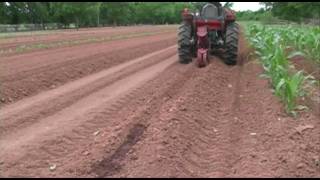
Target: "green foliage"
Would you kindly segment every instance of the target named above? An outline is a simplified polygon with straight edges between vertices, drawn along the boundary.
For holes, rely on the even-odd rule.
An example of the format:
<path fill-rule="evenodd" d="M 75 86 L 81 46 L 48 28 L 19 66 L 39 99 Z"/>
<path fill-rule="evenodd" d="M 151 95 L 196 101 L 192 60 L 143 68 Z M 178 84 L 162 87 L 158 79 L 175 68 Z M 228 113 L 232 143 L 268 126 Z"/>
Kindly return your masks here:
<path fill-rule="evenodd" d="M 271 10 L 273 15 L 281 19 L 289 20 L 290 21 L 301 22 L 305 19 L 312 18 L 320 18 L 320 2 L 260 2 L 265 5 L 267 9 Z"/>
<path fill-rule="evenodd" d="M 181 12 L 184 8 L 188 8 L 194 11 L 201 8 L 207 2 L 0 2 L 0 24 L 42 24 L 43 29 L 45 23 L 57 23 L 69 28 L 71 23 L 78 27 L 90 27 L 114 25 L 150 24 L 176 24 L 181 22 Z M 249 11 L 245 11 L 237 12 L 237 19 L 240 21 L 259 21 L 265 24 L 271 24 L 275 22 L 279 19 L 283 19 L 300 22 L 307 18 L 320 19 L 320 2 L 307 2 L 303 3 L 297 2 L 260 2 L 266 6 L 255 12 Z M 317 38 L 319 33 L 310 33 L 314 35 L 305 36 L 307 39 L 300 37 L 299 41 L 304 41 L 296 45 L 302 46 L 298 49 L 308 49 L 307 55 L 314 57 L 319 57 L 319 40 L 315 43 L 310 41 L 313 41 Z M 223 5 L 228 8 L 232 7 L 233 3 L 228 2 Z M 310 44 L 314 44 L 316 48 L 306 48 Z"/>
<path fill-rule="evenodd" d="M 9 3 L 2 2 L 0 5 L 0 24 L 15 24 L 30 23 L 34 24 L 53 23 L 60 23 L 66 26 L 72 23 L 75 23 L 77 27 L 86 27 L 104 25 L 119 25 L 142 24 L 166 24 L 181 23 L 181 12 L 184 8 L 195 9 L 194 3 L 186 2 L 127 2 L 7 2 Z"/>
<path fill-rule="evenodd" d="M 233 7 L 234 3 L 230 2 L 226 2 L 223 7 L 230 9 Z"/>
<path fill-rule="evenodd" d="M 271 24 L 278 21 L 278 19 L 272 15 L 273 14 L 269 11 L 268 11 L 264 13 L 263 16 L 260 17 L 260 19 L 261 23 L 266 24 Z"/>
<path fill-rule="evenodd" d="M 253 12 L 255 11 L 246 10 L 248 11 L 240 11 L 236 13 L 237 17 L 237 20 L 242 21 L 260 21 L 268 12 L 267 13 L 264 9 L 260 9 L 260 10 Z"/>
<path fill-rule="evenodd" d="M 80 27 L 84 26 L 115 25 L 140 24 L 155 24 L 176 23 L 180 23 L 181 19 L 180 14 L 183 9 L 187 7 L 192 10 L 198 10 L 207 2 L 0 2 L 0 24 L 17 24 L 30 23 L 34 24 L 53 23 L 61 23 L 65 25 L 73 23 Z M 261 2 L 267 8 L 262 8 L 256 12 L 248 11 L 237 12 L 237 20 L 253 21 L 256 20 L 269 23 L 277 19 L 273 18 L 276 17 L 282 19 L 300 22 L 307 18 L 320 18 L 320 2 Z M 223 5 L 228 8 L 232 8 L 233 3 L 228 2 Z"/>
<path fill-rule="evenodd" d="M 286 44 L 286 46 L 291 47 L 300 51 L 304 53 L 308 58 L 320 63 L 320 28 L 318 27 L 307 27 L 309 26 L 302 27 L 298 27 L 288 26 L 286 27 L 275 27 L 274 26 L 273 31 L 277 31 L 283 39 Z"/>
<path fill-rule="evenodd" d="M 260 21 L 265 24 L 270 24 L 279 21 L 279 19 L 284 20 L 301 23 L 305 22 L 308 20 L 312 19 L 316 20 L 320 18 L 320 2 L 264 2 L 259 2 L 264 5 L 265 5 L 265 8 L 261 8 L 260 10 L 254 12 L 252 11 L 245 11 L 237 12 L 237 19 L 241 21 Z"/>
<path fill-rule="evenodd" d="M 319 28 L 306 28 L 298 30 L 294 28 L 290 27 L 285 28 L 260 26 L 256 25 L 250 25 L 247 29 L 247 35 L 251 43 L 256 49 L 255 53 L 260 57 L 265 73 L 266 77 L 270 78 L 272 84 L 276 95 L 285 103 L 287 112 L 293 115 L 296 115 L 296 110 L 302 106 L 297 105 L 297 99 L 304 95 L 303 86 L 306 82 L 310 80 L 311 76 L 304 76 L 302 71 L 293 74 L 289 72 L 290 68 L 289 59 L 295 55 L 302 55 L 306 53 L 314 52 L 313 57 L 318 56 L 319 48 Z M 305 52 L 294 51 L 287 55 L 286 50 L 292 44 L 298 48 L 298 50 Z M 301 31 L 310 32 L 305 34 Z M 299 47 L 297 43 L 303 43 L 299 45 Z"/>

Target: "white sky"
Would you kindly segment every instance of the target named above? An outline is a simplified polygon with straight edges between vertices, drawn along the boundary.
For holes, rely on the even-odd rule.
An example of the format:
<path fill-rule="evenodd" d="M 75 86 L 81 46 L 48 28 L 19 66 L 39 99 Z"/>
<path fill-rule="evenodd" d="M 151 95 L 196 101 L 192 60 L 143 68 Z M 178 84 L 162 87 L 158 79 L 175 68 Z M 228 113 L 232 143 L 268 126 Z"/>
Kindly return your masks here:
<path fill-rule="evenodd" d="M 250 10 L 255 11 L 259 10 L 259 9 L 264 7 L 264 6 L 259 4 L 259 2 L 233 2 L 234 4 L 232 8 L 233 10 L 237 11 L 241 11 Z M 226 2 L 222 2 L 223 5 Z"/>

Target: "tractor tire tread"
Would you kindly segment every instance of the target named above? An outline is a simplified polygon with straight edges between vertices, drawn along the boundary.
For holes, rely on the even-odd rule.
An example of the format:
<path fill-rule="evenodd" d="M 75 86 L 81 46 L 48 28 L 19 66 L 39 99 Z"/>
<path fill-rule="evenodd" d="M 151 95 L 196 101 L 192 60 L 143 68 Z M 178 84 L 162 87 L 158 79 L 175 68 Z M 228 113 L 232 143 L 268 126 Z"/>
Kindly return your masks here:
<path fill-rule="evenodd" d="M 191 47 L 192 45 L 190 41 L 191 39 L 191 25 L 187 24 L 188 23 L 184 23 L 180 25 L 178 29 L 178 48 L 179 62 L 183 64 L 186 64 L 192 61 L 191 52 Z"/>
<path fill-rule="evenodd" d="M 237 63 L 238 45 L 239 28 L 237 24 L 235 23 L 233 23 L 227 26 L 226 37 L 226 50 L 224 55 L 225 63 L 229 65 L 236 65 Z"/>

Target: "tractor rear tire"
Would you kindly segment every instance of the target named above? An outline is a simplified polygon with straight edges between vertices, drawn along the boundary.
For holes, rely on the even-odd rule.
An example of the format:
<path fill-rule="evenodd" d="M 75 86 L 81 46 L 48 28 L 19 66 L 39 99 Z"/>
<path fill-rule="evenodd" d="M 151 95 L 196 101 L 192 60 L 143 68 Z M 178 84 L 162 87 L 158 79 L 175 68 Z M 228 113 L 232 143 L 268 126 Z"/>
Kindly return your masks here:
<path fill-rule="evenodd" d="M 226 36 L 226 42 L 224 58 L 226 64 L 229 65 L 236 65 L 237 63 L 238 45 L 239 29 L 238 24 L 234 23 L 227 25 Z"/>
<path fill-rule="evenodd" d="M 178 46 L 179 62 L 182 64 L 187 64 L 191 62 L 192 60 L 192 45 L 191 41 L 192 31 L 191 25 L 185 22 L 181 25 L 180 26 L 178 32 Z"/>

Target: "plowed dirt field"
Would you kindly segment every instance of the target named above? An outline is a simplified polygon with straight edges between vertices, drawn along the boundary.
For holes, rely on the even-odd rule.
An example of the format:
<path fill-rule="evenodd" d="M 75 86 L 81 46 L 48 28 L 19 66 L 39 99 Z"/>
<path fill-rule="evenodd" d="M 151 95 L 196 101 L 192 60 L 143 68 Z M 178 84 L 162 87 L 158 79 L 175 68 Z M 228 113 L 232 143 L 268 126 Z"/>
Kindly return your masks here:
<path fill-rule="evenodd" d="M 0 108 L 0 177 L 320 177 L 320 119 L 317 114 L 309 111 L 303 112 L 295 119 L 285 114 L 282 103 L 272 93 L 268 81 L 259 77 L 263 70 L 258 62 L 249 56 L 250 51 L 242 34 L 239 43 L 239 57 L 237 66 L 227 66 L 217 57 L 213 56 L 208 67 L 198 68 L 193 64 L 179 64 L 177 54 L 177 26 L 142 26 L 136 27 L 102 28 L 86 29 L 78 31 L 59 31 L 45 35 L 13 37 L 0 40 L 1 57 L 0 62 L 1 101 Z M 78 44 L 61 44 L 57 46 L 49 46 L 58 42 L 79 40 Z M 21 46 L 26 47 L 30 46 L 35 47 L 24 51 L 14 51 Z M 32 46 L 39 43 L 44 44 L 47 48 Z"/>

